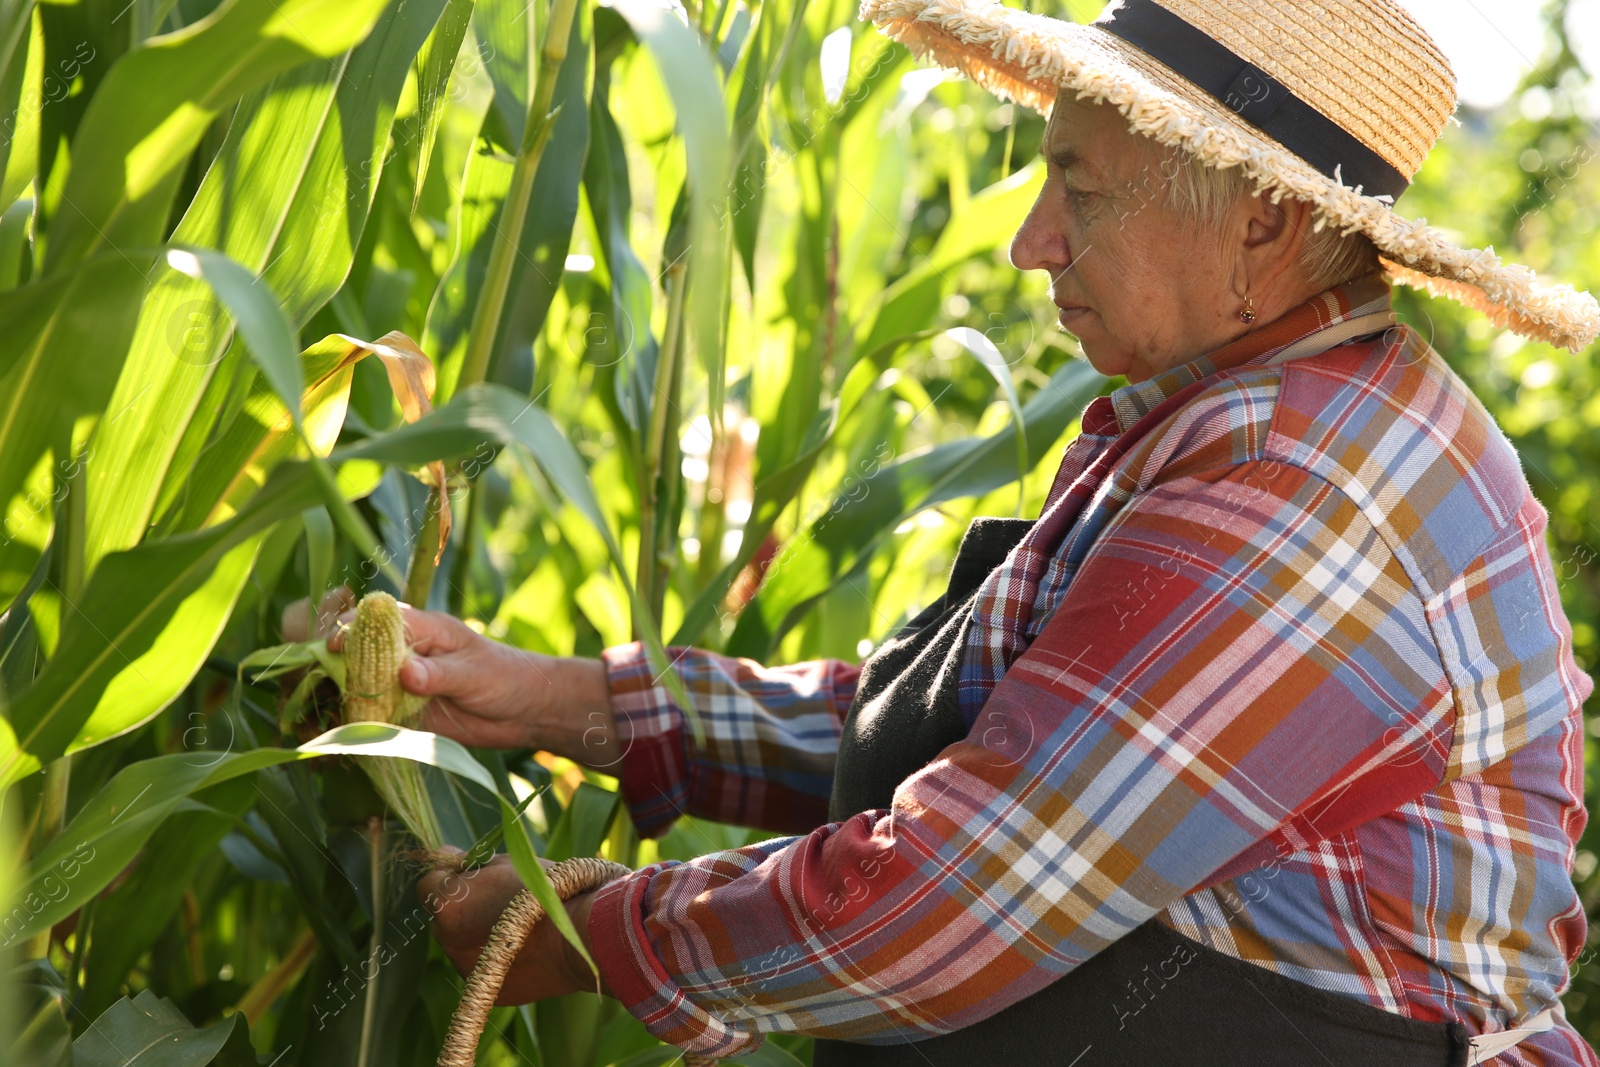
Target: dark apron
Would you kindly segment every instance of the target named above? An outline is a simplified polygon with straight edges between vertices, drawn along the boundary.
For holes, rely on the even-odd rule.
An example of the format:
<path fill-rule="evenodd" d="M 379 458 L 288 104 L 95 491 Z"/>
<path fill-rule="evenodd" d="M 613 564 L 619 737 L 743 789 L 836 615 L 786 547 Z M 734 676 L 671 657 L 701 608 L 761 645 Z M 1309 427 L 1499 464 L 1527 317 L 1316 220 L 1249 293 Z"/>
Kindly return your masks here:
<path fill-rule="evenodd" d="M 1244 1066 L 1292 1064 L 1376 1067 L 1465 1067 L 1469 1035 L 1462 1025 L 1422 1023 L 1292 980 L 1210 948 L 1151 920 L 1038 992 L 971 1026 L 941 1036 L 895 1045 L 867 1045 L 821 1039 L 815 1041 L 814 1067 L 976 1067 L 1014 1063 L 1037 1067 L 1192 1064 Z M 947 592 L 864 662 L 856 696 L 844 723 L 830 804 L 830 821 L 842 820 L 867 809 L 888 809 L 898 784 L 967 734 L 957 703 L 957 684 L 974 593 L 1021 539 L 1032 521 L 1016 519 L 977 519 L 968 529 L 954 562 Z"/>

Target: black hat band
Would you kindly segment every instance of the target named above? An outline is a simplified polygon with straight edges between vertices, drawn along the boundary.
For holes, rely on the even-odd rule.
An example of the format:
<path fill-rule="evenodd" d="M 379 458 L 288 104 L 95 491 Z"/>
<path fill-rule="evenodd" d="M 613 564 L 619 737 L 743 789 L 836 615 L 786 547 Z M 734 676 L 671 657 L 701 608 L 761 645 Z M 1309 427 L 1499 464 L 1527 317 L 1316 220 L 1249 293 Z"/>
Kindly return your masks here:
<path fill-rule="evenodd" d="M 1126 0 L 1093 25 L 1130 43 L 1190 81 L 1329 178 L 1351 187 L 1360 186 L 1364 195 L 1399 197 L 1410 185 L 1405 175 L 1350 133 L 1298 97 L 1282 84 L 1195 26 L 1151 0 Z"/>

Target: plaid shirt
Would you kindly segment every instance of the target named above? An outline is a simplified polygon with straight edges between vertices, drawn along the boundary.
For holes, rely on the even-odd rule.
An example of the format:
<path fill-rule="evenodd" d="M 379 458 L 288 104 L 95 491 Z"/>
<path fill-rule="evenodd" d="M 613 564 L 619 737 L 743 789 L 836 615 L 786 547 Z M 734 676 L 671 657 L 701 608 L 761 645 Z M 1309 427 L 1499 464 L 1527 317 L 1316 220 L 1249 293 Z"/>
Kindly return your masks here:
<path fill-rule="evenodd" d="M 620 734 L 632 740 L 619 779 L 641 833 L 660 834 L 679 811 L 797 834 L 684 862 L 658 862 L 598 892 L 589 925 L 597 961 L 619 999 L 659 1038 L 722 1056 L 749 1049 L 771 1030 L 874 1043 L 914 1041 L 978 1021 L 1042 988 L 1152 917 L 1206 945 L 1308 984 L 1421 1020 L 1459 1019 L 1474 1033 L 1502 1030 L 1557 1002 L 1587 930 L 1569 872 L 1584 822 L 1582 705 L 1593 685 L 1576 665 L 1544 537 L 1546 521 L 1509 443 L 1463 383 L 1411 329 L 1394 326 L 1387 286 L 1375 276 L 1328 292 L 1233 345 L 1090 404 L 1034 528 L 978 591 L 959 684 L 968 735 L 899 786 L 891 808 L 826 822 L 832 761 L 858 670 L 831 660 L 774 669 L 702 651 L 674 649 L 675 663 L 705 725 L 706 747 L 693 751 L 683 716 L 633 644 L 604 652 Z M 1600 1064 L 1562 1018 L 1555 1028 L 1502 1055 L 1502 1065 Z M 1116 1010 L 1136 1013 L 1143 1003 L 1131 988 Z"/>

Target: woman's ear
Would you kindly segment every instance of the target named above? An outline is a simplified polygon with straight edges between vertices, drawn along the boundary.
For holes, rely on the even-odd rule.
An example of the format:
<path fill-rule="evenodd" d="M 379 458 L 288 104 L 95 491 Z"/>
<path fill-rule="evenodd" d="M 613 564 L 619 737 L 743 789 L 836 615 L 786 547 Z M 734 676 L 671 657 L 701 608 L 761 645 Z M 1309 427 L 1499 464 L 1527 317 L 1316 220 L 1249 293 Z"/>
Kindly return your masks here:
<path fill-rule="evenodd" d="M 1314 221 L 1311 206 L 1304 201 L 1286 196 L 1278 203 L 1273 203 L 1269 193 L 1245 197 L 1246 212 L 1244 240 L 1240 249 L 1246 278 L 1265 279 L 1292 275 Z"/>
<path fill-rule="evenodd" d="M 1260 247 L 1287 240 L 1298 250 L 1313 223 L 1311 205 L 1297 198 L 1285 197 L 1275 204 L 1267 193 L 1251 198 L 1253 207 L 1246 243 L 1248 247 Z"/>

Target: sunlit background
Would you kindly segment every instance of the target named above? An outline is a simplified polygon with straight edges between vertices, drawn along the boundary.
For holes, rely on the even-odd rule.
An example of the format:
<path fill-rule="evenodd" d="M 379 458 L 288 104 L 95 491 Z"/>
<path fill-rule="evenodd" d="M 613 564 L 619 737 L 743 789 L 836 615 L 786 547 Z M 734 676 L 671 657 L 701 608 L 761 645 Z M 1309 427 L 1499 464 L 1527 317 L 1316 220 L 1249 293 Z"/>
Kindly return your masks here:
<path fill-rule="evenodd" d="M 1547 44 L 1544 14 L 1536 0 L 1398 0 L 1427 30 L 1455 69 L 1461 103 L 1478 108 L 1493 108 L 1507 101 L 1535 67 Z M 1589 71 L 1600 69 L 1600 0 L 1574 0 L 1567 9 L 1566 20 L 1570 42 Z M 1582 113 L 1590 119 L 1600 118 L 1600 99 L 1590 89 L 1574 96 Z M 1536 94 L 1524 106 L 1537 112 L 1545 106 Z"/>

